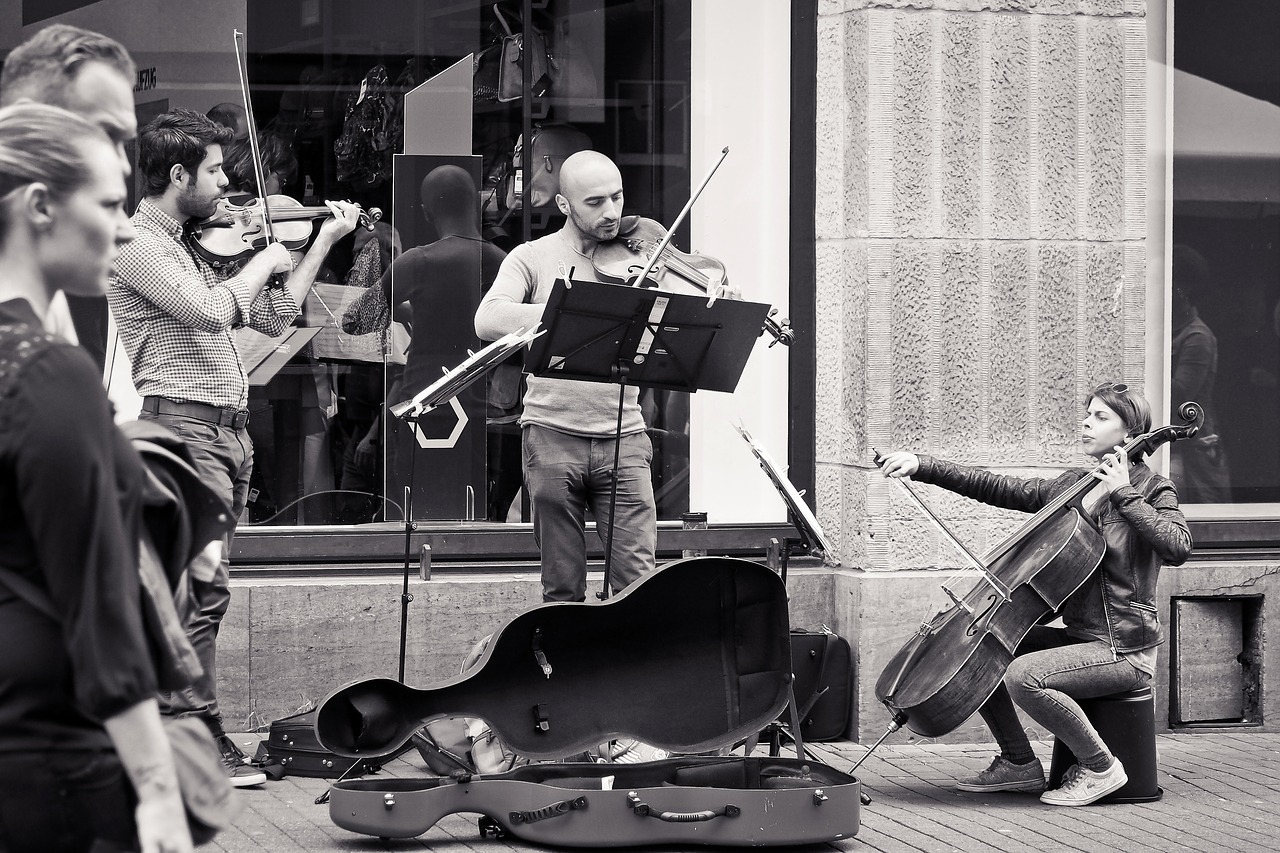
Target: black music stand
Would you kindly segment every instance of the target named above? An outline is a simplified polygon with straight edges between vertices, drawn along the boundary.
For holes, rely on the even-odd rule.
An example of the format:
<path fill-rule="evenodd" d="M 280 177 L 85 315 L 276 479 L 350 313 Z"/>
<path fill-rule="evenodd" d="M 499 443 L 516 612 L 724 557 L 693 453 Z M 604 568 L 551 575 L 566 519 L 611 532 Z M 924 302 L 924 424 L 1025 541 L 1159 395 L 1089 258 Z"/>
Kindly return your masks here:
<path fill-rule="evenodd" d="M 540 377 L 614 383 L 619 385 L 613 480 L 605 541 L 605 577 L 601 598 L 608 598 L 611 580 L 613 530 L 623 408 L 626 386 L 650 387 L 694 393 L 699 390 L 734 391 L 770 310 L 769 304 L 677 294 L 668 291 L 563 278 L 555 282 L 540 323 L 545 334 L 532 344 L 526 372 Z"/>

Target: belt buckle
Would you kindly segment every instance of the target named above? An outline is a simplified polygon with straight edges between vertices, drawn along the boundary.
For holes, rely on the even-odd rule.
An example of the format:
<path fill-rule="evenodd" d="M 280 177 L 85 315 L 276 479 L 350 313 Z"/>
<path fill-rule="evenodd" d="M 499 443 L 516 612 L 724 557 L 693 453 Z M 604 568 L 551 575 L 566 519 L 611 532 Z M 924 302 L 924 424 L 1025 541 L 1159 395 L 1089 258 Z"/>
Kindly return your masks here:
<path fill-rule="evenodd" d="M 232 428 L 239 429 L 246 427 L 249 419 L 249 412 L 246 410 L 240 410 L 234 412 L 231 419 Z"/>

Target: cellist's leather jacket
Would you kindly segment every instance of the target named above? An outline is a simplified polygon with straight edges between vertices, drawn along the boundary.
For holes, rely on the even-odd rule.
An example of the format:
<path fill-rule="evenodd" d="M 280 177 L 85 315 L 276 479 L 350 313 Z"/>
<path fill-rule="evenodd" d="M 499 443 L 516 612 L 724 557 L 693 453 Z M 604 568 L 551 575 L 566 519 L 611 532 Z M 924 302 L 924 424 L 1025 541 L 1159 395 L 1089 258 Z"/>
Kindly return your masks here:
<path fill-rule="evenodd" d="M 1181 565 L 1191 554 L 1193 543 L 1172 482 L 1139 462 L 1130 469 L 1131 485 L 1115 489 L 1095 520 L 1103 532 L 1106 546 L 1099 569 L 1065 601 L 1059 613 L 1070 632 L 1104 640 L 1117 652 L 1133 652 L 1159 645 L 1164 639 L 1155 601 L 1158 572 L 1162 564 Z M 1035 512 L 1090 472 L 1074 468 L 1053 479 L 1011 477 L 919 454 L 920 468 L 913 478 L 998 507 Z"/>

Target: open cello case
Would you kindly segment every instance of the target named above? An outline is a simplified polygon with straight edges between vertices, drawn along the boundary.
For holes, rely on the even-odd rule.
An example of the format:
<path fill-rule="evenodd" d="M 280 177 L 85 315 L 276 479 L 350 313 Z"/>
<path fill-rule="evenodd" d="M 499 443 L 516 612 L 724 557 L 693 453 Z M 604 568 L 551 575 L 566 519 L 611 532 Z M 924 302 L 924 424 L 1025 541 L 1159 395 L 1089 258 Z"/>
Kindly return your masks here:
<path fill-rule="evenodd" d="M 513 618 L 497 631 L 477 666 L 459 676 L 417 690 L 390 679 L 361 680 L 338 689 L 318 706 L 315 731 L 323 747 L 349 758 L 392 753 L 429 719 L 445 716 L 480 716 L 518 753 L 534 759 L 561 759 L 614 738 L 630 737 L 673 753 L 706 753 L 756 736 L 790 704 L 792 678 L 787 598 L 783 580 L 766 566 L 734 558 L 700 557 L 670 562 L 604 603 L 543 603 Z M 484 814 L 510 836 L 557 846 L 605 847 L 677 842 L 737 846 L 782 846 L 830 841 L 853 836 L 859 828 L 860 784 L 854 777 L 807 758 L 718 755 L 690 755 L 640 764 L 534 763 L 501 774 L 339 781 L 330 790 L 330 818 L 341 828 L 382 838 L 417 837 L 449 813 L 468 812 Z"/>

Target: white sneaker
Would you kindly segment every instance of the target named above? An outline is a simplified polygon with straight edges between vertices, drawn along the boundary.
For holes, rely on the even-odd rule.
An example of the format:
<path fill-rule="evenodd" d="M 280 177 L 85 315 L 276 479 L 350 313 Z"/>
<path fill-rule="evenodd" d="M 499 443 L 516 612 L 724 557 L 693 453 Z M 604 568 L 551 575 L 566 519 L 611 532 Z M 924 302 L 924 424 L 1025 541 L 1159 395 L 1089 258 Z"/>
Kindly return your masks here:
<path fill-rule="evenodd" d="M 1078 765 L 1072 765 L 1065 773 L 1059 788 L 1046 791 L 1039 797 L 1045 804 L 1064 806 L 1081 806 L 1090 804 L 1121 789 L 1129 781 L 1119 758 L 1113 758 L 1113 764 L 1108 770 L 1100 773 L 1089 770 Z"/>

